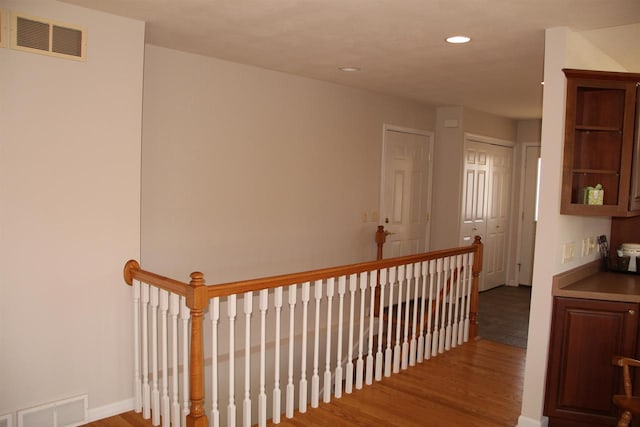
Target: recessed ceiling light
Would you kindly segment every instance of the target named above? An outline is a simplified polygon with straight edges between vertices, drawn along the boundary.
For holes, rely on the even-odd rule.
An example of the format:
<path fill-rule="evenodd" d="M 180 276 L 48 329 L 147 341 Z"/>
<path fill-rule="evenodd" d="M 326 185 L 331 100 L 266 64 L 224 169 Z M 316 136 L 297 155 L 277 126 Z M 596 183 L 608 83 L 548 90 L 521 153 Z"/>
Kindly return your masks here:
<path fill-rule="evenodd" d="M 351 66 L 344 66 L 337 68 L 341 71 L 346 72 L 356 72 L 360 71 L 360 69 L 359 67 Z"/>
<path fill-rule="evenodd" d="M 471 38 L 466 36 L 454 36 L 446 38 L 446 42 L 454 44 L 458 44 L 467 43 L 471 41 Z"/>

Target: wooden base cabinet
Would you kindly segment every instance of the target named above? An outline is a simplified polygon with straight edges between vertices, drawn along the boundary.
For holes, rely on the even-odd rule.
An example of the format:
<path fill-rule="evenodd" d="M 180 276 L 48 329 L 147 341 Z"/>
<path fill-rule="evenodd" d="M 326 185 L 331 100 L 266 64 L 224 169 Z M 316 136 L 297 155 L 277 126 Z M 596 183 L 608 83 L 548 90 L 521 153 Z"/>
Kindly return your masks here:
<path fill-rule="evenodd" d="M 640 304 L 635 303 L 617 302 L 555 297 L 554 302 L 550 349 L 547 376 L 545 406 L 545 413 L 549 418 L 549 427 L 568 426 L 576 427 L 603 426 L 616 426 L 618 412 L 612 402 L 612 395 L 622 391 L 621 370 L 611 364 L 612 355 L 636 356 L 636 344 L 638 328 L 638 311 Z"/>

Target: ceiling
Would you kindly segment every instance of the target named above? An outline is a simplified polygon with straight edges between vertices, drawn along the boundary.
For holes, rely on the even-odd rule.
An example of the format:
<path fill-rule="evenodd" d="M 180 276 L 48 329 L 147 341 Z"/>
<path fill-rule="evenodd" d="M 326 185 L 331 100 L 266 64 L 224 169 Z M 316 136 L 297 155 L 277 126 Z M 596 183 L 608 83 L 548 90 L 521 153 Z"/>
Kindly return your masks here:
<path fill-rule="evenodd" d="M 566 26 L 576 31 L 588 31 L 604 50 L 610 45 L 617 61 L 627 69 L 640 71 L 640 47 L 637 36 L 630 42 L 598 37 L 595 30 L 640 23 L 640 0 L 64 0 L 65 2 L 145 21 L 147 43 L 407 98 L 434 105 L 460 105 L 510 118 L 521 119 L 541 117 L 544 44 L 544 28 Z M 445 37 L 460 34 L 471 36 L 473 42 L 463 45 L 451 45 L 444 42 Z M 357 66 L 361 71 L 348 73 L 338 70 L 339 66 Z"/>

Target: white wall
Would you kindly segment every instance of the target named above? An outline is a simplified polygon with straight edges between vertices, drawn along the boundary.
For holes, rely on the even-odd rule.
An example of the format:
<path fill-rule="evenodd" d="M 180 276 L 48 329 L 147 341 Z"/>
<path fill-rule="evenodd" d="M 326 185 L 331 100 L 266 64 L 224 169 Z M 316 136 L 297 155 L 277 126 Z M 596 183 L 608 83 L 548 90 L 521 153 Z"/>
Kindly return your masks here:
<path fill-rule="evenodd" d="M 203 270 L 208 284 L 331 266 L 374 259 L 376 221 L 362 222 L 362 212 L 378 211 L 381 147 L 383 123 L 425 130 L 434 130 L 434 108 L 412 102 L 328 83 L 147 45 L 145 64 L 142 188 L 142 259 L 144 267 L 175 278 L 186 279 L 192 270 Z"/>
<path fill-rule="evenodd" d="M 611 218 L 600 218 L 560 215 L 560 197 L 562 170 L 566 82 L 562 68 L 602 69 L 627 72 L 610 57 L 591 44 L 579 34 L 563 27 L 546 30 L 542 135 L 541 156 L 541 195 L 537 230 L 532 294 L 522 411 L 518 426 L 523 427 L 543 425 L 544 392 L 552 305 L 551 284 L 553 275 L 592 261 L 597 254 L 590 257 L 576 257 L 575 261 L 565 264 L 561 263 L 562 244 L 573 241 L 579 242 L 585 237 L 603 234 L 609 235 Z"/>
<path fill-rule="evenodd" d="M 79 62 L 0 48 L 0 279 L 0 414 L 88 392 L 90 410 L 132 397 L 132 375 L 129 289 L 122 281 L 122 268 L 126 259 L 139 257 L 139 195 L 142 82 L 144 31 L 143 23 L 56 2 L 41 0 L 0 0 L 0 7 L 88 28 L 87 61 Z"/>

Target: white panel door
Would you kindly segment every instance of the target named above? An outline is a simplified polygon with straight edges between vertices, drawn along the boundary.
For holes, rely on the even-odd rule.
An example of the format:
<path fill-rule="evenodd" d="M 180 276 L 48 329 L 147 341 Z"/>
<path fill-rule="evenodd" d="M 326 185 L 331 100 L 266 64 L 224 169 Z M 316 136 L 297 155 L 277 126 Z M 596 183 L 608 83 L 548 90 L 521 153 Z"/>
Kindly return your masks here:
<path fill-rule="evenodd" d="M 520 247 L 518 265 L 519 270 L 518 279 L 518 284 L 532 285 L 532 279 L 536 226 L 536 220 L 535 216 L 537 192 L 538 172 L 538 162 L 540 155 L 540 146 L 527 146 L 525 150 L 524 168 L 524 180 L 522 197 L 523 199 L 523 209 L 521 218 L 522 224 L 521 224 Z"/>
<path fill-rule="evenodd" d="M 511 200 L 512 148 L 478 141 L 466 140 L 464 153 L 463 184 L 461 203 L 460 244 L 465 246 L 473 243 L 474 236 L 480 236 L 484 244 L 483 268 L 480 278 L 479 290 L 485 290 L 506 283 L 507 250 L 509 231 L 509 216 Z"/>
<path fill-rule="evenodd" d="M 461 234 L 460 245 L 465 246 L 472 244 L 475 236 L 480 236 L 484 242 L 486 234 L 486 219 L 489 164 L 489 156 L 486 148 L 483 144 L 470 143 L 465 145 L 464 162 L 461 225 Z"/>
<path fill-rule="evenodd" d="M 391 233 L 387 238 L 384 250 L 385 258 L 401 256 L 423 252 L 428 250 L 428 242 L 430 206 L 430 155 L 432 148 L 432 135 L 423 133 L 413 133 L 409 131 L 386 128 L 384 134 L 383 148 L 381 206 L 381 218 L 386 230 Z"/>
<path fill-rule="evenodd" d="M 489 289 L 506 283 L 506 265 L 509 228 L 509 216 L 511 201 L 511 180 L 512 148 L 492 145 L 490 151 L 490 172 L 487 219 L 487 229 L 485 243 L 483 270 L 485 270 L 485 280 L 484 289 Z"/>

